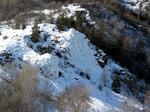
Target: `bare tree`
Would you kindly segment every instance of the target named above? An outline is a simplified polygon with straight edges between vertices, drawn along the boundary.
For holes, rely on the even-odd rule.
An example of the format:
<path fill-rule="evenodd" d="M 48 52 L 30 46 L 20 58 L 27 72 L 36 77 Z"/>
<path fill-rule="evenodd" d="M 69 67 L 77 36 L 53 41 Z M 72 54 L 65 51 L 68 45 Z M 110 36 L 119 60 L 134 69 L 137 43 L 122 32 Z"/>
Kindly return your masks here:
<path fill-rule="evenodd" d="M 104 87 L 108 87 L 110 82 L 106 69 L 105 67 L 101 75 L 100 80 L 99 88 L 100 90 Z M 110 96 L 109 89 L 107 88 L 105 88 L 106 96 L 107 103 L 109 100 L 109 94 Z"/>
<path fill-rule="evenodd" d="M 89 92 L 87 88 L 83 86 L 79 85 L 72 85 L 63 92 L 58 95 L 60 96 L 57 96 L 57 100 L 55 104 L 56 104 L 56 108 L 57 108 L 59 112 L 67 112 L 65 111 L 70 112 L 88 112 L 90 108 L 89 102 L 90 104 Z"/>
<path fill-rule="evenodd" d="M 23 64 L 21 69 L 19 70 L 17 70 L 17 74 L 15 78 L 11 81 L 4 81 L 0 86 L 0 112 L 48 112 L 49 107 L 52 101 L 51 99 L 52 99 L 50 92 L 49 90 L 48 92 L 47 85 L 42 92 L 39 88 L 39 81 L 37 78 L 37 73 L 38 75 L 37 69 L 32 66 L 28 64 Z M 9 70 L 10 68 L 12 66 L 9 66 Z"/>
<path fill-rule="evenodd" d="M 36 76 L 37 72 L 35 68 L 29 65 L 25 64 L 24 63 L 21 70 L 19 70 L 16 78 L 10 82 L 4 82 L 4 84 L 0 86 L 1 91 L 0 92 L 0 111 L 3 112 L 23 112 L 30 111 L 32 112 L 34 109 L 33 105 L 35 100 L 35 91 L 37 87 L 38 83 L 37 79 L 36 81 Z"/>
<path fill-rule="evenodd" d="M 105 68 L 104 69 L 101 75 L 100 80 L 100 86 L 103 87 L 108 87 L 110 80 L 109 82 L 109 78 Z"/>
<path fill-rule="evenodd" d="M 122 102 L 121 107 L 121 112 L 140 112 L 140 109 L 134 106 L 140 103 L 133 97 L 131 97 L 126 99 Z"/>

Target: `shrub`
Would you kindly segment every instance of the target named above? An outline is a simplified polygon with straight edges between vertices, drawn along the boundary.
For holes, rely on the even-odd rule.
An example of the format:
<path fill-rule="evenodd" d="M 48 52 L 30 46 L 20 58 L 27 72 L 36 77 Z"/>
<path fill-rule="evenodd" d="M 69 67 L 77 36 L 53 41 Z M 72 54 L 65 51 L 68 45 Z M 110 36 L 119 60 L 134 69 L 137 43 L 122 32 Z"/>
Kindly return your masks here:
<path fill-rule="evenodd" d="M 26 29 L 26 24 L 24 22 L 22 25 L 22 30 Z"/>
<path fill-rule="evenodd" d="M 75 21 L 73 17 L 66 17 L 63 15 L 62 15 L 57 19 L 57 23 L 56 21 L 59 30 L 66 30 L 68 28 L 74 28 L 81 32 L 83 32 L 83 28 L 84 29 L 82 25 L 83 22 L 86 22 L 86 19 L 84 14 L 81 13 L 83 12 L 76 12 L 76 17 Z"/>
<path fill-rule="evenodd" d="M 90 80 L 90 75 L 88 73 L 84 72 L 81 71 L 79 75 L 84 78 Z"/>
<path fill-rule="evenodd" d="M 124 37 L 123 44 L 123 49 L 128 50 L 130 49 L 132 42 L 131 44 L 131 39 L 127 37 L 125 39 Z"/>
<path fill-rule="evenodd" d="M 117 92 L 115 93 L 120 93 L 121 88 L 119 87 L 121 87 L 121 83 L 119 75 L 115 74 L 115 76 L 112 83 L 112 87 L 113 91 Z"/>
<path fill-rule="evenodd" d="M 57 96 L 57 99 L 55 103 L 56 107 L 57 108 L 59 112 L 67 112 L 65 111 L 72 112 L 88 112 L 88 111 L 90 108 L 89 102 L 90 103 L 89 93 L 88 89 L 79 85 L 72 85 L 63 92 L 58 95 L 60 96 Z"/>
<path fill-rule="evenodd" d="M 4 40 L 8 38 L 9 37 L 5 36 L 3 38 Z"/>
<path fill-rule="evenodd" d="M 76 20 L 75 25 L 77 30 L 81 32 L 83 32 L 82 23 L 85 22 L 86 22 L 86 18 L 85 17 L 82 13 L 83 12 L 77 12 L 76 15 Z"/>
<path fill-rule="evenodd" d="M 39 28 L 37 24 L 38 23 L 35 23 L 32 29 L 32 32 L 31 39 L 34 43 L 39 42 L 40 38 L 39 32 Z"/>
<path fill-rule="evenodd" d="M 56 22 L 59 30 L 65 30 L 67 28 L 73 28 L 75 25 L 75 20 L 74 22 L 73 17 L 67 18 L 69 17 L 66 17 L 63 15 L 61 16 L 57 19 L 57 22 Z"/>
<path fill-rule="evenodd" d="M 37 45 L 37 52 L 41 53 L 39 54 L 51 53 L 52 52 L 51 48 L 47 47 L 43 47 L 39 45 L 38 47 Z"/>
<path fill-rule="evenodd" d="M 14 60 L 13 56 L 11 52 L 7 52 L 5 51 L 1 53 L 0 56 L 1 56 L 0 59 L 0 65 L 4 66 L 4 65 L 9 63 L 10 65 Z"/>

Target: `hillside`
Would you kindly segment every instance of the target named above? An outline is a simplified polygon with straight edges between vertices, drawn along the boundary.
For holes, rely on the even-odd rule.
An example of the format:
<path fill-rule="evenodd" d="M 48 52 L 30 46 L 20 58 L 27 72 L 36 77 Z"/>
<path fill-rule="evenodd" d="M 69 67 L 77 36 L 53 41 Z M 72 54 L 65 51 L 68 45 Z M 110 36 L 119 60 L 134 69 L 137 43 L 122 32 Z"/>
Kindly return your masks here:
<path fill-rule="evenodd" d="M 45 8 L 29 10 L 26 12 L 21 12 L 14 17 L 6 21 L 2 21 L 0 27 L 0 76 L 1 80 L 0 87 L 1 90 L 0 95 L 1 96 L 0 103 L 1 101 L 0 111 L 11 112 L 17 112 L 15 111 L 24 112 L 28 111 L 39 112 L 138 112 L 149 111 L 149 99 L 148 101 L 149 95 L 145 94 L 148 89 L 149 81 L 150 81 L 149 70 L 150 65 L 148 60 L 150 55 L 150 36 L 148 19 L 144 21 L 138 18 L 130 19 L 132 15 L 129 11 L 129 16 L 123 15 L 106 4 L 97 2 L 97 4 L 93 3 L 78 3 L 63 5 L 62 7 L 53 9 Z M 127 6 L 131 5 L 132 9 L 139 9 L 139 3 L 143 3 L 143 11 L 145 2 L 137 1 L 122 1 L 120 2 Z M 34 78 L 36 79 L 34 83 Z"/>

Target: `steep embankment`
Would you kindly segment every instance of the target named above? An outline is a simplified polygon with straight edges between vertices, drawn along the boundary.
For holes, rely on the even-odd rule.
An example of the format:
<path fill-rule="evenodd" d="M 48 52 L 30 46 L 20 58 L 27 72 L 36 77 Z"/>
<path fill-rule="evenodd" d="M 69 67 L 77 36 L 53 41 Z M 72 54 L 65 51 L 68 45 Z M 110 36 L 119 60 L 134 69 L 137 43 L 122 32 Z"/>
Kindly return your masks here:
<path fill-rule="evenodd" d="M 124 96 L 116 93 L 112 91 L 112 85 L 113 79 L 116 73 L 120 73 L 120 79 L 124 80 L 126 78 L 134 78 L 129 72 L 121 67 L 110 59 L 106 63 L 104 59 L 106 55 L 102 50 L 91 44 L 87 37 L 83 34 L 72 28 L 64 31 L 60 31 L 55 24 L 51 24 L 47 23 L 38 24 L 39 27 L 38 32 L 38 38 L 35 39 L 33 35 L 33 24 L 32 22 L 24 29 L 13 29 L 8 26 L 1 26 L 0 31 L 1 32 L 0 39 L 0 65 L 3 66 L 8 63 L 21 63 L 25 61 L 37 67 L 39 70 L 41 81 L 47 80 L 51 84 L 55 94 L 62 92 L 64 89 L 72 84 L 79 84 L 87 86 L 91 93 L 90 97 L 92 101 L 91 104 L 91 112 L 110 111 L 116 111 L 120 112 L 123 102 L 127 101 L 127 105 L 131 105 L 131 107 L 142 111 L 143 107 L 138 103 L 132 102 Z M 87 11 L 79 6 L 70 5 L 67 7 L 63 7 L 64 10 L 66 10 L 67 15 L 73 15 L 77 11 Z M 120 87 L 121 93 L 125 93 L 125 86 L 122 80 L 121 82 L 122 86 Z M 90 19 L 88 11 L 87 13 L 87 20 L 94 24 Z M 58 13 L 54 17 L 58 18 Z"/>

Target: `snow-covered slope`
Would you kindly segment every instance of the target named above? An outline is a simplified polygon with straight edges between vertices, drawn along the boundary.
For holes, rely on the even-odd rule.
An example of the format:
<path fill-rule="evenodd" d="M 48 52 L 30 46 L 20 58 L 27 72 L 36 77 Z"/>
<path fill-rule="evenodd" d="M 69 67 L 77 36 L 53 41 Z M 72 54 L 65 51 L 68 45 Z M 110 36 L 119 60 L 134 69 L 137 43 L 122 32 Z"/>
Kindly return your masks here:
<path fill-rule="evenodd" d="M 25 30 L 14 30 L 10 28 L 1 28 L 0 43 L 1 41 L 0 48 L 0 55 L 4 52 L 8 52 L 12 54 L 12 56 L 15 61 L 20 60 L 26 61 L 37 66 L 41 70 L 42 76 L 46 77 L 55 88 L 56 92 L 60 92 L 70 85 L 74 83 L 80 83 L 88 86 L 91 91 L 91 98 L 93 102 L 91 105 L 93 106 L 92 112 L 97 112 L 105 110 L 118 110 L 121 103 L 125 97 L 114 93 L 111 89 L 109 89 L 111 82 L 112 73 L 114 69 L 122 69 L 118 65 L 111 61 L 103 69 L 98 63 L 97 59 L 104 55 L 103 51 L 99 50 L 99 54 L 95 49 L 95 48 L 89 41 L 85 36 L 85 35 L 79 32 L 74 29 L 69 29 L 71 30 L 61 32 L 57 30 L 56 26 L 52 24 L 40 24 L 41 36 L 41 41 L 37 43 L 33 43 L 30 39 L 31 30 L 32 26 L 28 26 Z M 108 74 L 109 82 L 108 87 L 101 91 L 98 88 L 100 82 L 100 78 L 104 70 Z M 50 53 L 46 53 L 42 54 L 37 50 L 37 46 L 45 47 L 54 49 Z M 1 60 L 4 61 L 3 57 L 1 55 Z M 62 72 L 63 77 L 59 76 Z M 47 37 L 46 41 L 42 40 Z M 7 39 L 3 38 L 7 36 Z M 28 46 L 34 46 L 31 48 Z M 97 54 L 97 56 L 94 55 Z M 109 96 L 108 94 L 109 91 Z"/>
<path fill-rule="evenodd" d="M 127 8 L 135 11 L 140 10 L 145 10 L 145 8 L 150 1 L 148 0 L 120 0 L 123 5 Z"/>
<path fill-rule="evenodd" d="M 21 29 L 15 30 L 7 26 L 2 26 L 0 29 L 1 34 L 0 37 L 0 64 L 4 64 L 10 62 L 12 60 L 16 62 L 21 62 L 25 61 L 37 67 L 40 71 L 41 76 L 40 78 L 48 80 L 53 86 L 54 92 L 58 93 L 62 91 L 67 87 L 71 85 L 76 83 L 86 85 L 90 89 L 91 93 L 91 112 L 119 111 L 120 112 L 120 106 L 122 102 L 127 98 L 123 96 L 118 94 L 117 94 L 111 90 L 111 86 L 113 74 L 113 70 L 122 70 L 122 68 L 113 61 L 109 60 L 105 67 L 101 67 L 99 63 L 104 63 L 103 58 L 106 54 L 102 50 L 98 49 L 96 51 L 96 47 L 89 42 L 85 35 L 79 32 L 74 29 L 69 29 L 66 31 L 59 31 L 56 25 L 52 24 L 45 23 L 39 24 L 40 30 L 40 38 L 39 42 L 35 43 L 36 42 L 31 41 L 32 28 L 32 24 L 28 26 L 23 30 Z M 100 80 L 104 71 L 108 78 L 108 85 L 101 90 L 99 90 L 99 86 L 102 82 Z M 9 53 L 12 58 L 7 58 L 2 54 Z M 132 104 L 137 108 L 142 109 L 141 104 L 136 104 L 138 105 Z"/>

